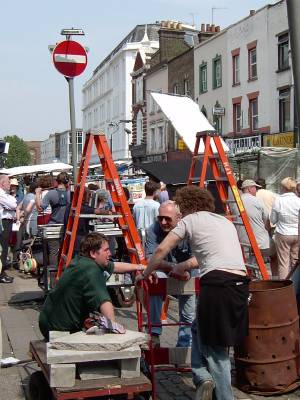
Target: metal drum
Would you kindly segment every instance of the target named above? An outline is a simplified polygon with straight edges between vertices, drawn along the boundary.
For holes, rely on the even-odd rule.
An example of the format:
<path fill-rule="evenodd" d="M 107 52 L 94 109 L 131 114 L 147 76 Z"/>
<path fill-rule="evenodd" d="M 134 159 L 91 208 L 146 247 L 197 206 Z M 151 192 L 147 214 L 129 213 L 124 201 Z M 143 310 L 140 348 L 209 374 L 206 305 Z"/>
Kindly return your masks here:
<path fill-rule="evenodd" d="M 287 279 L 279 281 L 254 281 L 250 283 L 250 289 L 251 297 L 249 307 L 249 335 L 240 346 L 235 347 L 235 357 L 237 385 L 243 391 L 263 394 L 284 393 L 300 385 L 299 380 L 300 365 L 299 346 L 299 318 L 293 283 Z"/>

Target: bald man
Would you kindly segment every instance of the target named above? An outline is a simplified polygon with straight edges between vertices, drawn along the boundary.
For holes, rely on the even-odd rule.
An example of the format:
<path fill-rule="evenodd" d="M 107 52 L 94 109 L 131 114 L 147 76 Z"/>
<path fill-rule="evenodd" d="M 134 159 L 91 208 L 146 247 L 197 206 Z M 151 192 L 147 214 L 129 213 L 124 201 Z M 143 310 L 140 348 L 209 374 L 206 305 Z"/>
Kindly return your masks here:
<path fill-rule="evenodd" d="M 175 228 L 181 217 L 181 214 L 173 201 L 168 200 L 160 205 L 156 222 L 150 226 L 146 232 L 146 238 L 145 249 L 146 257 L 150 258 L 158 246 L 172 229 Z M 160 265 L 158 277 L 166 277 L 166 273 L 170 272 L 176 264 L 190 259 L 192 256 L 190 248 L 186 240 L 183 240 L 167 255 Z M 192 323 L 195 316 L 195 295 L 182 295 L 178 296 L 179 306 L 179 321 L 182 323 Z M 151 318 L 152 324 L 161 324 L 160 314 L 161 315 L 163 300 L 162 296 L 152 296 L 150 302 Z M 188 326 L 180 326 L 178 333 L 177 347 L 187 347 L 191 346 L 191 328 Z M 155 345 L 159 346 L 160 342 L 159 338 L 162 332 L 162 327 L 152 327 L 152 339 Z M 192 271 L 193 276 L 197 276 L 197 271 Z"/>

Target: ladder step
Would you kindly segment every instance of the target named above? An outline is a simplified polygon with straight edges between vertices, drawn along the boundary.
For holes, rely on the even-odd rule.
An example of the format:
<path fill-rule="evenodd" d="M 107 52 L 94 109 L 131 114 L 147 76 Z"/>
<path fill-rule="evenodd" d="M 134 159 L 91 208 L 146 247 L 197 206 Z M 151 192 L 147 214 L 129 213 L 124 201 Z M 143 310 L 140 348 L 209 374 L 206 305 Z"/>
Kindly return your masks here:
<path fill-rule="evenodd" d="M 129 229 L 128 225 L 121 225 L 120 228 L 122 230 L 128 230 Z"/>
<path fill-rule="evenodd" d="M 222 202 L 226 204 L 236 203 L 236 201 L 234 200 L 223 200 Z"/>
<path fill-rule="evenodd" d="M 120 207 L 121 206 L 121 202 L 117 202 L 117 201 L 113 203 L 114 205 L 115 206 Z"/>
<path fill-rule="evenodd" d="M 255 264 L 253 264 L 245 263 L 245 266 L 252 269 L 259 270 L 259 266 Z"/>
<path fill-rule="evenodd" d="M 62 254 L 59 256 L 65 260 L 67 259 L 67 255 L 63 254 Z"/>
<path fill-rule="evenodd" d="M 228 181 L 227 177 L 216 177 L 214 180 L 218 182 L 228 182 Z"/>
<path fill-rule="evenodd" d="M 113 183 L 114 182 L 113 179 L 109 178 L 105 178 L 105 182 L 109 183 Z"/>
<path fill-rule="evenodd" d="M 211 155 L 207 158 L 212 159 L 220 159 L 219 155 Z"/>
<path fill-rule="evenodd" d="M 250 243 L 240 242 L 240 245 L 244 247 L 247 247 L 251 248 L 252 246 Z"/>
<path fill-rule="evenodd" d="M 240 226 L 244 226 L 244 223 L 242 222 L 232 221 L 234 225 Z"/>
<path fill-rule="evenodd" d="M 134 248 L 129 248 L 127 249 L 129 253 L 136 254 L 138 254 L 137 250 Z"/>

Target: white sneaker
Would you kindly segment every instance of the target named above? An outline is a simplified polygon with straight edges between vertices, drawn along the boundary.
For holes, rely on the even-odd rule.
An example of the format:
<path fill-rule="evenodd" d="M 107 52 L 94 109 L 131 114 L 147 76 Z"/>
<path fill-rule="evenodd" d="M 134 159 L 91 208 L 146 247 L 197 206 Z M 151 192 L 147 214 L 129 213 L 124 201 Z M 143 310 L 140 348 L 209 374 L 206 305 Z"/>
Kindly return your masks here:
<path fill-rule="evenodd" d="M 215 386 L 213 381 L 209 380 L 207 380 L 197 386 L 195 397 L 195 400 L 212 400 L 213 396 L 213 391 Z"/>

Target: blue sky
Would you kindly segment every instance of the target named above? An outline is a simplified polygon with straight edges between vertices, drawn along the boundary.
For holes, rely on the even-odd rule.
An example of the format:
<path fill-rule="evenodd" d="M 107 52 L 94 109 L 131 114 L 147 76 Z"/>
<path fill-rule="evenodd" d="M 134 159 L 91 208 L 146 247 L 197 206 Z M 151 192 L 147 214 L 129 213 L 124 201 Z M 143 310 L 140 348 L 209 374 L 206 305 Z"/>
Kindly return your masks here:
<path fill-rule="evenodd" d="M 133 29 L 135 25 L 169 19 L 190 23 L 194 20 L 197 27 L 202 23 L 211 23 L 211 7 L 221 8 L 214 11 L 214 23 L 224 28 L 234 22 L 248 15 L 250 9 L 258 9 L 265 5 L 275 1 L 255 0 L 244 0 L 240 2 L 233 0 L 155 0 L 144 2 L 133 0 L 112 0 L 108 1 L 96 0 L 29 0 L 25 1 L 12 0 L 1 3 L 1 37 L 0 46 L 1 52 L 0 75 L 0 137 L 10 134 L 16 134 L 26 140 L 44 140 L 53 132 L 69 129 L 70 125 L 69 117 L 68 88 L 64 77 L 56 71 L 52 63 L 48 46 L 64 39 L 60 34 L 61 29 L 73 27 L 85 30 L 85 36 L 77 39 L 84 45 L 89 47 L 88 66 L 82 75 L 75 79 L 76 126 L 81 127 L 81 110 L 82 102 L 81 89 L 84 82 L 91 77 L 92 72 L 102 59 Z"/>

